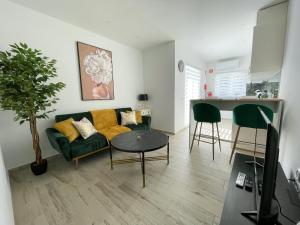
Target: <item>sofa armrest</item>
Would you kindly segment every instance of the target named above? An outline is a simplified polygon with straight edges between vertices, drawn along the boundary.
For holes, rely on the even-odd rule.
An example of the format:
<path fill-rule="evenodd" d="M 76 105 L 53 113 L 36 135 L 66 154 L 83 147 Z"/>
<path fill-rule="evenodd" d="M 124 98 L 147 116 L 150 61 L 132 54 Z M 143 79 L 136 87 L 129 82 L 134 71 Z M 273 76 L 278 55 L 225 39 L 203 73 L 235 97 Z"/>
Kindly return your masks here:
<path fill-rule="evenodd" d="M 47 128 L 46 131 L 47 136 L 52 147 L 57 150 L 57 151 L 62 153 L 67 160 L 71 160 L 72 156 L 71 158 L 70 144 L 68 139 L 64 135 L 53 128 Z"/>
<path fill-rule="evenodd" d="M 142 123 L 148 126 L 148 129 L 152 128 L 151 127 L 151 116 L 142 116 Z"/>

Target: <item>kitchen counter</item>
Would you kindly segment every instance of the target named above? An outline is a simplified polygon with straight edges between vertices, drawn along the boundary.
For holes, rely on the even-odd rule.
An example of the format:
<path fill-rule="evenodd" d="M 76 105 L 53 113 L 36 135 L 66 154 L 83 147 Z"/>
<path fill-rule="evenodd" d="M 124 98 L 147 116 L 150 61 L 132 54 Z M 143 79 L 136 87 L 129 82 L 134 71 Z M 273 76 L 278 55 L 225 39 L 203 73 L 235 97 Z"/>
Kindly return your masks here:
<path fill-rule="evenodd" d="M 199 99 L 193 99 L 190 101 L 197 101 L 201 100 L 210 101 L 245 101 L 245 100 L 249 101 L 253 101 L 270 102 L 268 101 L 274 102 L 272 101 L 276 102 L 283 101 L 282 99 L 274 98 L 259 98 L 261 99 L 252 97 L 251 98 L 246 97 L 236 98 L 219 98 L 209 97 L 211 98 Z"/>
<path fill-rule="evenodd" d="M 192 99 L 190 102 L 190 114 L 189 137 L 189 147 L 191 144 L 192 138 L 196 123 L 194 119 L 193 112 L 193 106 L 198 103 L 206 103 L 214 105 L 222 111 L 231 111 L 237 106 L 243 104 L 256 104 L 266 106 L 273 110 L 274 114 L 273 124 L 280 134 L 281 125 L 281 121 L 283 109 L 283 99 L 266 99 L 250 98 L 244 97 L 246 98 L 230 99 L 211 98 L 203 99 Z M 241 128 L 240 139 L 247 142 L 253 142 L 254 138 L 254 129 L 246 128 Z M 258 134 L 259 138 L 258 143 L 263 145 L 265 142 L 266 134 L 266 130 L 260 130 Z M 249 146 L 249 144 L 241 144 L 237 147 L 248 150 L 253 151 L 254 146 Z M 237 128 L 237 126 L 233 124 L 232 129 L 232 134 L 230 142 L 234 140 Z M 229 140 L 224 140 L 227 141 Z M 264 148 L 260 149 L 261 150 Z"/>
<path fill-rule="evenodd" d="M 283 101 L 282 99 L 272 98 L 263 99 L 253 98 L 248 98 L 228 99 L 212 98 L 209 98 L 205 99 L 193 99 L 191 100 L 191 104 L 193 104 L 201 102 L 206 102 L 210 104 L 215 105 L 221 110 L 228 111 L 232 111 L 235 106 L 242 104 L 259 104 L 264 105 L 269 107 L 275 112 L 277 112 L 279 107 Z"/>

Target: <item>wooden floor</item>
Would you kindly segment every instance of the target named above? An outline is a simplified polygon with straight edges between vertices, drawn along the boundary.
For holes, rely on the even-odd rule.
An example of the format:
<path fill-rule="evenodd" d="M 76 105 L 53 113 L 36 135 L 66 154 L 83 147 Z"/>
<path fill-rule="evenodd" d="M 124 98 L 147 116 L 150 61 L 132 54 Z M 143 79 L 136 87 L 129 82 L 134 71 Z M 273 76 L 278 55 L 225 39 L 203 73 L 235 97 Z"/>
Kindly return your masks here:
<path fill-rule="evenodd" d="M 121 224 L 136 225 L 149 225 L 188 224 L 192 225 L 203 224 L 215 225 L 219 224 L 221 214 L 228 181 L 231 168 L 228 164 L 230 149 L 229 143 L 222 143 L 222 152 L 216 147 L 215 161 L 212 161 L 212 154 L 211 145 L 200 142 L 200 148 L 196 143 L 190 156 L 188 146 L 188 130 L 184 130 L 176 135 L 170 137 L 170 163 L 168 167 L 165 161 L 146 162 L 146 187 L 142 189 L 141 167 L 139 163 L 122 165 L 116 165 L 114 170 L 110 170 L 109 157 L 108 152 L 89 157 L 80 161 L 79 168 L 75 169 L 72 163 L 66 161 L 60 156 L 49 160 L 49 171 L 44 175 L 36 177 L 32 175 L 30 169 L 25 167 L 14 170 L 10 174 L 16 225 L 117 225 Z M 129 157 L 126 153 L 114 152 L 113 158 Z M 162 149 L 154 154 L 165 153 L 167 149 Z"/>

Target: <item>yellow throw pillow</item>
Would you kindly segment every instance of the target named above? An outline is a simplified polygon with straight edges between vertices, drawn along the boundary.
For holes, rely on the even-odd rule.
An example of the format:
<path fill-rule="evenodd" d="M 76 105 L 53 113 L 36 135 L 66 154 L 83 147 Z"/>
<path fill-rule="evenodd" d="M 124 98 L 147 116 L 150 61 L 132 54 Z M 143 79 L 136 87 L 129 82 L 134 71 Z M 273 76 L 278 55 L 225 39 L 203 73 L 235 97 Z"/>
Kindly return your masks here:
<path fill-rule="evenodd" d="M 136 122 L 139 123 L 143 123 L 142 118 L 142 116 L 141 111 L 135 110 L 134 113 L 135 111 L 136 118 Z M 127 111 L 127 113 L 130 112 L 132 111 Z"/>
<path fill-rule="evenodd" d="M 141 111 L 135 111 L 136 115 L 136 119 L 137 123 L 143 123 L 142 118 L 142 116 Z"/>
<path fill-rule="evenodd" d="M 74 126 L 72 122 L 74 121 L 73 118 L 69 118 L 69 119 L 56 123 L 55 122 L 54 128 L 60 132 L 61 133 L 65 135 L 69 141 L 70 142 L 74 141 L 76 138 L 80 136 L 79 132 L 77 130 Z"/>
<path fill-rule="evenodd" d="M 101 110 L 97 110 L 91 111 L 93 119 L 94 125 L 94 126 L 96 129 L 98 131 L 102 129 L 108 128 L 112 126 L 118 125 L 117 119 L 116 115 L 115 110 L 111 109 L 105 109 Z"/>

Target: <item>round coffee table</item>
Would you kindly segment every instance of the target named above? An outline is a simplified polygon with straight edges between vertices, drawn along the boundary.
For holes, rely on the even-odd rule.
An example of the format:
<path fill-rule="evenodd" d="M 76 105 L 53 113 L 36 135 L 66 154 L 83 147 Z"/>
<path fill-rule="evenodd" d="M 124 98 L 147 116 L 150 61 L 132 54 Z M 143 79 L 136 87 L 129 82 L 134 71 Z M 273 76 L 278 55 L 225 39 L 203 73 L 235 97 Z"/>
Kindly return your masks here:
<path fill-rule="evenodd" d="M 145 161 L 167 160 L 167 164 L 169 164 L 169 137 L 163 133 L 158 131 L 149 131 L 140 130 L 136 131 L 132 131 L 121 134 L 113 138 L 110 143 L 110 151 L 111 169 L 113 169 L 113 164 L 123 164 L 128 163 L 141 162 L 142 171 L 143 177 L 143 187 L 145 187 Z M 130 153 L 135 153 L 139 154 L 140 158 L 132 158 L 116 160 L 112 160 L 112 149 L 115 149 L 119 151 Z M 154 156 L 150 157 L 145 157 L 146 152 L 154 151 L 164 147 L 167 146 L 167 155 Z"/>

